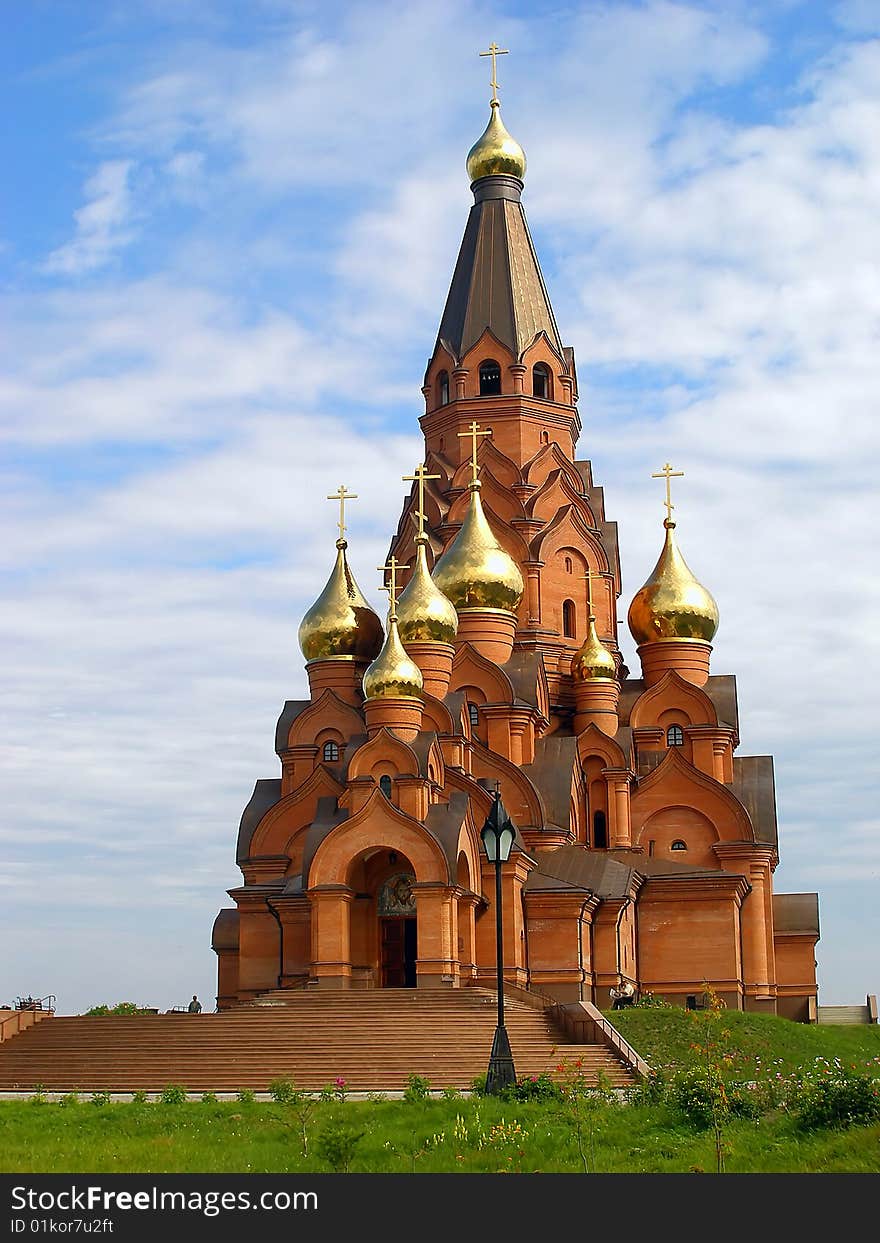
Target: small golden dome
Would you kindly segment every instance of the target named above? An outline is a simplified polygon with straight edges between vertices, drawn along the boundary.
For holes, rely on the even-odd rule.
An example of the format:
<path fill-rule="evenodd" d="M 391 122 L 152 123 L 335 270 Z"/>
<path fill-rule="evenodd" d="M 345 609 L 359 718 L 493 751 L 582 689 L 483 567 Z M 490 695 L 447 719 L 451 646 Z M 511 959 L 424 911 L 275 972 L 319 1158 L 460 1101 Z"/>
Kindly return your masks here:
<path fill-rule="evenodd" d="M 403 643 L 423 640 L 452 644 L 457 633 L 458 619 L 454 605 L 436 586 L 428 569 L 425 551 L 426 540 L 422 537 L 417 540 L 416 562 L 409 582 L 397 601 L 398 630 Z"/>
<path fill-rule="evenodd" d="M 711 642 L 717 630 L 719 619 L 717 604 L 709 591 L 698 582 L 685 562 L 674 537 L 675 522 L 665 519 L 666 538 L 660 557 L 648 581 L 635 595 L 628 612 L 628 625 L 638 645 L 663 640 L 693 640 Z"/>
<path fill-rule="evenodd" d="M 300 647 L 307 661 L 338 658 L 372 660 L 380 650 L 384 638 L 380 619 L 363 596 L 352 575 L 346 557 L 347 541 L 341 539 L 337 541 L 337 556 L 334 568 L 322 593 L 303 618 L 298 633 Z"/>
<path fill-rule="evenodd" d="M 507 131 L 501 119 L 499 102 L 492 99 L 490 120 L 484 132 L 471 149 L 467 158 L 467 170 L 472 182 L 489 175 L 510 175 L 522 180 L 526 169 L 526 159 L 523 149 Z"/>
<path fill-rule="evenodd" d="M 575 681 L 587 681 L 597 679 L 614 680 L 616 676 L 616 663 L 613 655 L 604 645 L 598 637 L 595 626 L 595 618 L 592 614 L 589 618 L 587 635 L 582 645 L 572 658 L 571 671 Z"/>
<path fill-rule="evenodd" d="M 397 614 L 390 614 L 387 635 L 382 649 L 366 671 L 363 680 L 363 688 L 366 699 L 391 698 L 422 698 L 423 678 L 420 670 L 408 656 L 402 643 L 398 630 Z"/>
<path fill-rule="evenodd" d="M 470 483 L 471 499 L 469 511 L 456 538 L 434 567 L 433 581 L 458 611 L 470 609 L 494 609 L 514 613 L 523 595 L 524 585 L 519 567 L 497 541 L 485 516 L 479 497 L 480 481 Z"/>

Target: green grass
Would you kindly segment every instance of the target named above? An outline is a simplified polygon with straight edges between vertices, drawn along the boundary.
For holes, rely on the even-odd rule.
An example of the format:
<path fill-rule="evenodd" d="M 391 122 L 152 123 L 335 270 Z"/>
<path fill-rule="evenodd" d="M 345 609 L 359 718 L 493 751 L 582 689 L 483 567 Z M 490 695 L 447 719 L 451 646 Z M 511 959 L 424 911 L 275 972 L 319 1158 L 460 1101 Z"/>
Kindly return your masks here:
<path fill-rule="evenodd" d="M 724 1049 L 732 1055 L 732 1073 L 740 1078 L 766 1076 L 770 1071 L 788 1074 L 823 1058 L 831 1062 L 837 1058 L 846 1065 L 865 1071 L 873 1065 L 874 1073 L 880 1073 L 880 1025 L 822 1026 L 795 1023 L 783 1018 L 736 1011 L 723 1011 L 718 1024 L 729 1034 L 723 1039 Z M 624 1038 L 653 1066 L 660 1068 L 672 1065 L 687 1066 L 693 1064 L 695 1055 L 692 1045 L 699 1038 L 700 1021 L 707 1011 L 692 1012 L 677 1008 L 635 1007 L 605 1014 Z"/>
<path fill-rule="evenodd" d="M 619 1173 L 716 1171 L 716 1134 L 690 1123 L 668 1092 L 659 1102 L 635 1103 L 593 1097 L 579 1102 L 580 1146 L 571 1105 L 558 1101 L 511 1102 L 488 1098 L 398 1101 L 321 1101 L 312 1105 L 307 1127 L 310 1152 L 304 1157 L 294 1109 L 275 1103 L 218 1102 L 93 1104 L 85 1094 L 79 1102 L 7 1101 L 0 1103 L 0 1172 L 177 1173 L 325 1172 L 331 1167 L 322 1156 L 321 1134 L 329 1132 L 338 1142 L 347 1130 L 359 1134 L 349 1168 L 354 1172 L 582 1172 Z M 808 1073 L 819 1078 L 836 1063 L 861 1074 L 880 1075 L 880 1027 L 813 1028 L 763 1016 L 724 1012 L 714 1027 L 728 1077 L 770 1085 Z M 721 1130 L 725 1169 L 733 1173 L 880 1172 L 880 1122 L 837 1129 L 802 1130 L 793 1111 L 777 1104 L 755 1119 L 729 1118 Z M 701 1017 L 680 1010 L 636 1009 L 612 1015 L 621 1032 L 659 1070 L 705 1064 L 704 1052 L 695 1047 L 704 1028 Z"/>

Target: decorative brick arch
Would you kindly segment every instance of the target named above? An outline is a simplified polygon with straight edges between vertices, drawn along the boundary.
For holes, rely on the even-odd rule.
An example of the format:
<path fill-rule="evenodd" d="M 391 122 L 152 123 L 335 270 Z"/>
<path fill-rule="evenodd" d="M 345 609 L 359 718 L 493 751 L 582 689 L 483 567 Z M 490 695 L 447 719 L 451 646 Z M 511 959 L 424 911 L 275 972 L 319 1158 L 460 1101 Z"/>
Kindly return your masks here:
<path fill-rule="evenodd" d="M 425 827 L 399 811 L 375 791 L 361 810 L 354 816 L 335 827 L 317 848 L 309 867 L 309 888 L 346 885 L 352 863 L 366 851 L 378 848 L 396 851 L 406 855 L 412 865 L 418 884 L 438 883 L 445 885 L 450 883 L 449 864 L 439 844 Z"/>
<path fill-rule="evenodd" d="M 674 710 L 685 714 L 688 724 L 718 725 L 717 711 L 711 699 L 702 689 L 685 680 L 675 670 L 670 670 L 653 686 L 644 692 L 637 700 L 630 713 L 630 725 L 633 729 L 657 725 L 664 713 Z"/>
<path fill-rule="evenodd" d="M 586 502 L 583 492 L 583 481 L 572 461 L 568 458 L 554 441 L 541 447 L 538 452 L 523 466 L 523 477 L 525 482 L 539 488 L 543 485 L 550 474 L 557 470 L 563 473 L 568 479 L 574 492 L 579 493 Z"/>
<path fill-rule="evenodd" d="M 357 750 L 350 760 L 348 776 L 349 780 L 372 775 L 377 765 L 384 763 L 398 775 L 418 776 L 420 769 L 419 760 L 412 748 L 384 727 Z"/>
<path fill-rule="evenodd" d="M 345 789 L 326 768 L 318 766 L 301 786 L 272 806 L 261 819 L 251 835 L 246 857 L 250 858 L 284 853 L 287 842 L 302 828 L 307 827 L 314 818 L 319 798 L 326 796 L 340 797 Z"/>
<path fill-rule="evenodd" d="M 466 643 L 457 648 L 453 663 L 450 684 L 450 692 L 464 687 L 475 686 L 480 688 L 486 696 L 485 702 L 513 704 L 515 697 L 513 685 L 503 670 L 478 652 L 471 644 Z"/>
<path fill-rule="evenodd" d="M 639 785 L 632 799 L 631 810 L 634 845 L 640 844 L 644 826 L 655 813 L 670 807 L 681 806 L 691 807 L 707 818 L 714 825 L 719 841 L 756 842 L 755 832 L 747 810 L 727 787 L 694 767 L 680 752 L 680 748 L 670 748 L 662 761 Z"/>
<path fill-rule="evenodd" d="M 337 730 L 341 738 L 346 739 L 365 732 L 364 720 L 356 710 L 341 700 L 329 687 L 295 719 L 290 728 L 287 741 L 289 747 L 314 743 L 318 736 Z"/>

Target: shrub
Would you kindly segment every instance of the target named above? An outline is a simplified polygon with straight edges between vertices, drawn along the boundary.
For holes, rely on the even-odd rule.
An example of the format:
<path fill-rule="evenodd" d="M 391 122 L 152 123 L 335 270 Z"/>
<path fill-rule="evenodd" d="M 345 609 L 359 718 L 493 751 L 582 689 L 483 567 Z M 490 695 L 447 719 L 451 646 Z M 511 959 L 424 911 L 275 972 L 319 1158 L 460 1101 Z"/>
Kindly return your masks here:
<path fill-rule="evenodd" d="M 59 1106 L 63 1108 L 67 1108 L 76 1106 L 80 1103 L 79 1098 L 76 1092 L 68 1092 L 61 1097 L 58 1102 Z"/>
<path fill-rule="evenodd" d="M 315 1146 L 317 1155 L 328 1164 L 333 1172 L 348 1172 L 357 1145 L 364 1135 L 364 1131 L 355 1131 L 352 1127 L 329 1127 L 319 1134 Z"/>
<path fill-rule="evenodd" d="M 723 1083 L 717 1075 L 707 1073 L 701 1069 L 682 1072 L 673 1079 L 671 1087 L 671 1094 L 673 1102 L 690 1124 L 700 1129 L 708 1129 L 716 1119 L 719 1112 L 727 1107 L 727 1097 Z"/>
<path fill-rule="evenodd" d="M 279 1079 L 269 1084 L 268 1091 L 273 1100 L 279 1104 L 290 1104 L 296 1099 L 297 1091 L 293 1083 L 287 1080 Z"/>
<path fill-rule="evenodd" d="M 403 1099 L 411 1103 L 422 1101 L 428 1099 L 430 1092 L 431 1085 L 428 1079 L 415 1074 L 410 1074 L 407 1081 L 407 1086 L 403 1094 Z"/>
<path fill-rule="evenodd" d="M 805 1083 L 792 1095 L 791 1107 L 799 1126 L 806 1131 L 824 1128 L 844 1128 L 854 1125 L 864 1125 L 880 1119 L 880 1096 L 877 1082 L 865 1076 L 848 1072 L 839 1072 L 832 1077 Z"/>
<path fill-rule="evenodd" d="M 649 1073 L 627 1092 L 627 1100 L 634 1105 L 644 1105 L 648 1106 L 660 1104 L 666 1099 L 669 1088 L 668 1080 L 662 1071 L 652 1069 Z"/>
<path fill-rule="evenodd" d="M 250 1104 L 255 1102 L 255 1095 L 253 1089 L 245 1088 L 239 1090 L 237 1094 L 237 1101 L 242 1104 Z"/>
<path fill-rule="evenodd" d="M 486 1090 L 487 1076 L 484 1072 L 483 1074 L 476 1076 L 471 1083 L 472 1090 L 476 1096 L 486 1096 Z"/>
<path fill-rule="evenodd" d="M 462 1093 L 456 1088 L 449 1086 L 441 1089 L 441 1098 L 447 1101 L 458 1101 L 462 1099 Z"/>
<path fill-rule="evenodd" d="M 215 1092 L 211 1091 L 202 1092 L 201 1099 L 201 1103 L 206 1104 L 218 1104 L 218 1098 Z"/>
<path fill-rule="evenodd" d="M 169 1105 L 178 1105 L 186 1102 L 187 1098 L 187 1092 L 186 1088 L 180 1085 L 168 1084 L 162 1090 L 159 1096 L 159 1100 L 162 1104 Z"/>
<path fill-rule="evenodd" d="M 111 1006 L 101 1004 L 93 1007 L 85 1012 L 85 1016 L 125 1016 L 149 1013 L 149 1010 L 133 1002 L 123 1001 Z"/>
<path fill-rule="evenodd" d="M 661 1008 L 672 1009 L 672 1005 L 663 997 L 648 991 L 640 994 L 638 998 L 633 1004 L 633 1008 Z"/>
<path fill-rule="evenodd" d="M 146 1091 L 142 1089 L 138 1089 L 132 1093 L 132 1103 L 140 1105 L 148 1103 L 148 1095 Z"/>
<path fill-rule="evenodd" d="M 97 1091 L 92 1093 L 90 1099 L 90 1103 L 97 1107 L 104 1107 L 110 1103 L 110 1094 L 106 1091 Z"/>
<path fill-rule="evenodd" d="M 563 1099 L 563 1092 L 561 1087 L 546 1070 L 537 1075 L 525 1076 L 521 1077 L 514 1086 L 506 1090 L 503 1095 L 508 1099 L 519 1101 L 546 1101 Z"/>

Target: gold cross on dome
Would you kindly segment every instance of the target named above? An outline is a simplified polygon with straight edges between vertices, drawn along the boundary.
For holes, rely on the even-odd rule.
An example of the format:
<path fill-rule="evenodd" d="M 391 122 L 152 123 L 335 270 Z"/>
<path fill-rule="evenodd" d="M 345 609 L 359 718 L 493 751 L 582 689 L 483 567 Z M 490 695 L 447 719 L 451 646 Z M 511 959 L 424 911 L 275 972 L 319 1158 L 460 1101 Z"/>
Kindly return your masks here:
<path fill-rule="evenodd" d="M 346 528 L 344 507 L 347 500 L 358 499 L 357 494 L 352 493 L 347 490 L 344 484 L 340 484 L 336 493 L 328 495 L 326 499 L 335 500 L 339 500 L 340 510 L 340 514 L 338 523 L 339 533 L 339 539 L 344 541 Z"/>
<path fill-rule="evenodd" d="M 488 50 L 479 52 L 480 57 L 492 56 L 492 72 L 491 85 L 493 90 L 492 103 L 498 103 L 497 63 L 495 58 L 499 55 L 509 54 L 509 50 L 499 48 L 497 44 L 493 40 Z"/>
<path fill-rule="evenodd" d="M 472 482 L 476 484 L 478 476 L 477 458 L 478 436 L 492 436 L 492 429 L 481 430 L 476 421 L 472 421 L 467 431 L 458 432 L 459 438 L 470 436 L 472 440 L 472 454 L 471 458 L 472 476 Z"/>
<path fill-rule="evenodd" d="M 592 583 L 594 579 L 599 579 L 603 576 L 592 571 L 588 568 L 584 576 L 587 586 L 588 608 L 590 617 L 594 618 L 594 610 L 592 592 Z"/>
<path fill-rule="evenodd" d="M 652 473 L 652 478 L 666 478 L 666 499 L 665 504 L 667 511 L 667 521 L 672 521 L 672 510 L 674 506 L 671 501 L 671 477 L 684 477 L 685 472 L 681 471 L 674 471 L 671 465 L 667 462 L 660 472 Z"/>
<path fill-rule="evenodd" d="M 428 475 L 426 464 L 420 464 L 415 470 L 414 475 L 401 477 L 403 481 L 418 481 L 418 508 L 415 515 L 418 521 L 418 538 L 422 540 L 425 536 L 424 524 L 425 520 L 424 506 L 425 480 L 437 480 L 442 478 L 441 474 Z"/>
<path fill-rule="evenodd" d="M 387 564 L 376 568 L 379 570 L 390 575 L 390 583 L 387 584 L 383 583 L 380 589 L 389 593 L 390 609 L 390 613 L 391 617 L 396 618 L 397 605 L 397 593 L 398 589 L 397 576 L 398 571 L 402 568 L 394 556 L 392 556 Z"/>

